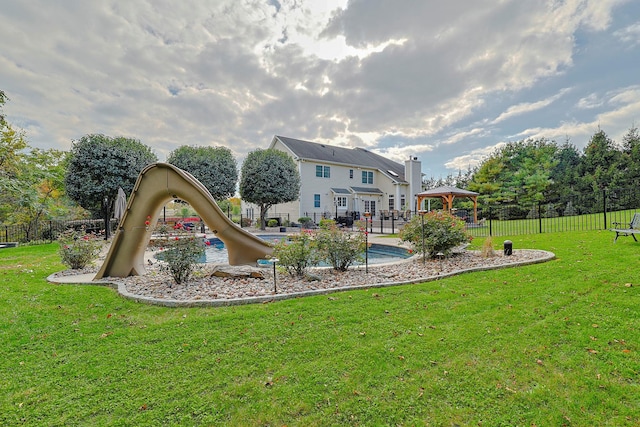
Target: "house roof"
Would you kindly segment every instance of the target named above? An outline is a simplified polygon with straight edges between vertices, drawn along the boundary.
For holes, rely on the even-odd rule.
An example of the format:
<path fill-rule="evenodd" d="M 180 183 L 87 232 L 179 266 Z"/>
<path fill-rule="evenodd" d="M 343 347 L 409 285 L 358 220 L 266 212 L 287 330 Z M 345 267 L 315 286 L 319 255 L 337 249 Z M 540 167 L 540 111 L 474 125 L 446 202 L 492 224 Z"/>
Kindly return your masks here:
<path fill-rule="evenodd" d="M 362 148 L 348 148 L 312 142 L 286 137 L 275 135 L 273 144 L 276 138 L 283 144 L 300 160 L 307 160 L 334 163 L 355 167 L 359 167 L 375 169 L 388 176 L 391 180 L 401 183 L 406 183 L 404 165 L 393 161 L 384 157 Z"/>
<path fill-rule="evenodd" d="M 351 191 L 354 193 L 362 193 L 379 194 L 383 194 L 383 193 L 379 188 L 363 187 L 350 187 Z"/>
<path fill-rule="evenodd" d="M 335 194 L 351 194 L 351 193 L 348 189 L 340 188 L 331 188 L 332 192 Z"/>

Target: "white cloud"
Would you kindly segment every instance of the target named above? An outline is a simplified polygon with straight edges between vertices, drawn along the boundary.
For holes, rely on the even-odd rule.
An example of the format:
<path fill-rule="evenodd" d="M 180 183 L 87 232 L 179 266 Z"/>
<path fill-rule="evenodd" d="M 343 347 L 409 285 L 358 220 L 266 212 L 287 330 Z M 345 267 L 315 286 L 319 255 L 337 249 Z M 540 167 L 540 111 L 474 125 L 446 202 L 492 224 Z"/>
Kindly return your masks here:
<path fill-rule="evenodd" d="M 623 42 L 632 46 L 640 45 L 640 21 L 617 31 L 613 34 L 620 39 L 619 40 Z"/>
<path fill-rule="evenodd" d="M 547 107 L 567 93 L 570 89 L 567 88 L 562 90 L 557 94 L 542 100 L 534 102 L 522 103 L 510 107 L 490 123 L 492 124 L 496 124 L 512 117 L 536 111 Z"/>
<path fill-rule="evenodd" d="M 605 130 L 613 140 L 619 143 L 630 127 L 634 125 L 640 116 L 640 86 L 631 86 L 607 94 L 605 102 L 616 107 L 596 115 L 593 120 L 584 122 L 576 121 L 566 122 L 554 127 L 541 127 L 525 129 L 515 136 L 522 139 L 531 138 L 536 139 L 541 138 L 562 141 L 566 138 L 574 139 L 583 143 L 578 146 L 582 148 L 594 133 L 601 129 Z"/>
<path fill-rule="evenodd" d="M 467 140 L 471 137 L 486 134 L 486 129 L 477 127 L 467 131 L 459 131 L 454 134 L 444 141 L 442 142 L 445 144 L 455 144 L 461 141 Z"/>
<path fill-rule="evenodd" d="M 449 170 L 458 170 L 465 171 L 480 165 L 486 158 L 506 144 L 505 142 L 499 142 L 499 143 L 473 150 L 466 154 L 459 156 L 457 156 L 444 164 Z"/>
<path fill-rule="evenodd" d="M 33 0 L 28 2 L 5 2 L 0 19 L 0 83 L 11 99 L 4 109 L 11 121 L 25 128 L 32 146 L 68 149 L 72 140 L 93 132 L 136 137 L 163 155 L 183 144 L 226 145 L 240 158 L 253 148 L 267 146 L 274 134 L 349 146 L 363 146 L 402 161 L 411 154 L 429 153 L 429 158 L 450 159 L 432 167 L 453 164 L 465 155 L 476 159 L 480 144 L 492 147 L 507 134 L 524 134 L 530 130 L 507 128 L 516 118 L 529 121 L 526 128 L 546 130 L 569 128 L 574 118 L 557 115 L 555 123 L 535 116 L 574 96 L 580 111 L 595 110 L 598 93 L 610 93 L 615 87 L 595 87 L 575 81 L 552 85 L 582 64 L 576 52 L 587 55 L 591 45 L 578 46 L 577 33 L 586 31 L 591 37 L 606 36 L 617 8 L 633 3 L 618 0 L 514 1 L 473 0 L 446 2 L 414 0 L 248 1 L 116 2 L 56 1 Z M 633 93 L 625 91 L 597 106 L 601 118 L 634 119 Z M 638 32 L 636 23 L 614 34 L 627 45 L 624 54 L 633 58 Z M 394 148 L 387 148 L 390 139 L 398 141 Z M 503 111 L 494 111 L 507 103 L 512 106 Z"/>
<path fill-rule="evenodd" d="M 590 109 L 599 107 L 603 105 L 603 101 L 596 93 L 592 93 L 578 100 L 577 107 L 580 109 Z"/>

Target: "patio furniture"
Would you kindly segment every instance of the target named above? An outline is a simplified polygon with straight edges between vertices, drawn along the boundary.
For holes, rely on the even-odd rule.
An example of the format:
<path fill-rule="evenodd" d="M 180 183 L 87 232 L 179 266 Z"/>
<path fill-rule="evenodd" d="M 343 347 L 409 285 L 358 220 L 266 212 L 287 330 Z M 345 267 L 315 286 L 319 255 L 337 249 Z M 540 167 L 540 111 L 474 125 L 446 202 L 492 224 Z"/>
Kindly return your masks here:
<path fill-rule="evenodd" d="M 620 226 L 628 224 L 624 223 L 614 222 L 611 224 L 618 227 L 614 228 L 609 229 L 617 234 L 614 239 L 614 244 L 619 236 L 632 236 L 635 241 L 637 242 L 635 235 L 636 234 L 640 233 L 640 213 L 635 213 L 631 221 L 628 225 L 628 227 L 622 228 Z"/>

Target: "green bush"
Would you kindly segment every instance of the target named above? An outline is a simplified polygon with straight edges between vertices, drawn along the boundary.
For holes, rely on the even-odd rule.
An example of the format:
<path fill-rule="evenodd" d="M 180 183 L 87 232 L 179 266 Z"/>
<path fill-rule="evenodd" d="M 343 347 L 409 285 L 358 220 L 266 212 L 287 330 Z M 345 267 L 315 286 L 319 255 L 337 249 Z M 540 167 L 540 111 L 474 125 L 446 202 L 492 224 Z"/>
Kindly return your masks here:
<path fill-rule="evenodd" d="M 465 242 L 469 242 L 471 238 L 466 233 L 464 229 L 464 221 L 446 212 L 436 212 L 432 211 L 424 214 L 424 247 L 426 256 L 433 258 L 439 253 L 446 255 L 450 254 L 451 249 Z M 399 234 L 400 239 L 411 244 L 413 249 L 417 252 L 422 252 L 422 237 L 423 239 L 422 224 L 423 218 L 419 215 L 415 215 L 402 229 Z"/>
<path fill-rule="evenodd" d="M 206 247 L 205 241 L 199 237 L 190 236 L 188 237 L 173 237 L 167 240 L 166 244 L 160 258 L 164 263 L 161 267 L 162 270 L 168 272 L 173 278 L 176 284 L 180 284 L 188 281 L 195 269 L 199 260 L 204 254 Z"/>
<path fill-rule="evenodd" d="M 283 240 L 274 245 L 274 249 L 273 256 L 278 259 L 278 264 L 286 269 L 289 274 L 293 276 L 303 277 L 307 273 L 307 269 L 318 264 L 318 259 L 315 247 L 315 243 L 310 234 L 306 232 L 303 232 L 298 234 L 290 236 L 289 240 Z"/>
<path fill-rule="evenodd" d="M 340 230 L 335 224 L 320 229 L 316 234 L 316 242 L 318 251 L 320 258 L 332 266 L 334 270 L 341 271 L 346 271 L 351 264 L 362 259 L 361 255 L 365 249 L 365 237 L 364 233 L 353 233 Z"/>
<path fill-rule="evenodd" d="M 323 229 L 328 229 L 332 227 L 336 226 L 336 222 L 332 219 L 324 218 L 322 218 L 319 223 L 319 227 Z"/>
<path fill-rule="evenodd" d="M 268 219 L 267 226 L 270 227 L 276 227 L 278 225 L 278 221 L 275 219 L 270 219 L 269 221 Z"/>
<path fill-rule="evenodd" d="M 80 232 L 73 229 L 69 229 L 62 233 L 58 238 L 59 248 L 59 252 L 62 263 L 72 269 L 80 269 L 84 268 L 95 260 L 101 250 L 102 242 L 93 234 L 87 234 L 82 231 Z"/>
<path fill-rule="evenodd" d="M 313 222 L 312 218 L 308 217 L 302 217 L 298 218 L 298 222 L 299 222 L 302 228 L 311 228 L 313 224 Z"/>

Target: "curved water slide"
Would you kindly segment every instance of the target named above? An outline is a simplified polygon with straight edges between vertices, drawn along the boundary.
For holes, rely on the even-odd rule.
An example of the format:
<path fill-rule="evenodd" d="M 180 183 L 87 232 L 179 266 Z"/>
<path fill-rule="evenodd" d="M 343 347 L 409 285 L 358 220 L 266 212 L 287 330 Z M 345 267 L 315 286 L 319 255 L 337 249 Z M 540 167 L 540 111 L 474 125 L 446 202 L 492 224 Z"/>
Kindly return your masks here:
<path fill-rule="evenodd" d="M 145 225 L 145 221 L 156 224 L 164 205 L 175 198 L 187 201 L 192 206 L 212 232 L 226 244 L 230 265 L 255 265 L 257 261 L 272 254 L 272 248 L 268 243 L 239 227 L 225 216 L 207 189 L 189 173 L 169 164 L 163 163 L 155 163 L 144 168 L 139 175 L 105 260 L 94 280 L 106 277 L 125 277 L 133 275 L 141 275 L 145 274 L 144 254 L 152 234 L 152 228 Z"/>

